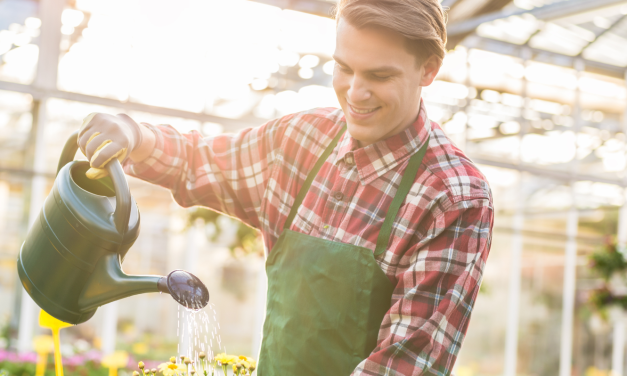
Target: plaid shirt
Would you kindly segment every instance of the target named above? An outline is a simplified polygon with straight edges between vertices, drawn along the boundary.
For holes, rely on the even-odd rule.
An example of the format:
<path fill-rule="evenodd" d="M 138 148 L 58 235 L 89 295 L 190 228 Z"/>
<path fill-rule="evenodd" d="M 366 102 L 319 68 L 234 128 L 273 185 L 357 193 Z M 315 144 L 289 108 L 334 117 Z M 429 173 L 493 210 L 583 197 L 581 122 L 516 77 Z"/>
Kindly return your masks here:
<path fill-rule="evenodd" d="M 346 132 L 316 177 L 291 227 L 295 231 L 333 241 L 374 249 L 378 233 L 411 155 L 419 150 L 430 134 L 428 149 L 411 189 L 398 213 L 387 250 L 376 261 L 395 287 L 390 308 L 382 321 L 377 346 L 369 357 L 358 365 L 352 375 L 450 375 L 465 335 L 490 248 L 493 214 L 491 192 L 485 178 L 473 164 L 449 139 L 438 125 L 428 120 L 425 107 L 422 103 L 419 116 L 415 123 L 397 135 L 363 148 Z M 202 205 L 238 218 L 261 231 L 267 253 L 272 251 L 299 190 L 321 153 L 345 123 L 342 111 L 334 108 L 319 108 L 286 116 L 236 134 L 225 134 L 205 139 L 197 131 L 182 135 L 169 125 L 149 126 L 156 133 L 156 146 L 151 156 L 141 163 L 126 163 L 126 173 L 170 189 L 177 203 L 185 207 Z"/>

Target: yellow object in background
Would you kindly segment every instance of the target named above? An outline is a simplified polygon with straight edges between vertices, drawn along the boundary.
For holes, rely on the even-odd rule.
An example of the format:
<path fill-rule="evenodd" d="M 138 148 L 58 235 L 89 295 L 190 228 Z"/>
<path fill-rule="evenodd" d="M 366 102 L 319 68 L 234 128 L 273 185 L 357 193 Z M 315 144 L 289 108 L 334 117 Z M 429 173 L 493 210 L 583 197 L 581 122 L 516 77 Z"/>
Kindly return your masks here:
<path fill-rule="evenodd" d="M 147 344 L 144 342 L 139 342 L 132 345 L 132 349 L 133 353 L 140 355 L 143 355 L 148 353 L 149 349 L 148 344 Z"/>
<path fill-rule="evenodd" d="M 104 357 L 101 362 L 102 366 L 109 368 L 109 376 L 118 376 L 118 369 L 124 367 L 128 364 L 129 356 L 127 352 L 123 351 L 117 351 L 113 353 Z"/>
<path fill-rule="evenodd" d="M 46 335 L 42 335 L 34 338 L 33 343 L 34 350 L 37 354 L 37 358 L 36 371 L 35 376 L 43 376 L 45 372 L 47 361 L 48 355 L 54 348 L 54 341 L 52 336 Z"/>
<path fill-rule="evenodd" d="M 93 341 L 93 347 L 100 350 L 102 346 L 102 339 L 99 337 L 95 337 Z"/>
<path fill-rule="evenodd" d="M 53 317 L 43 310 L 40 310 L 39 323 L 40 327 L 51 329 L 53 337 L 54 349 L 55 366 L 55 370 L 56 376 L 63 376 L 63 372 L 62 359 L 60 349 L 60 329 L 71 326 L 73 325 L 61 321 Z"/>

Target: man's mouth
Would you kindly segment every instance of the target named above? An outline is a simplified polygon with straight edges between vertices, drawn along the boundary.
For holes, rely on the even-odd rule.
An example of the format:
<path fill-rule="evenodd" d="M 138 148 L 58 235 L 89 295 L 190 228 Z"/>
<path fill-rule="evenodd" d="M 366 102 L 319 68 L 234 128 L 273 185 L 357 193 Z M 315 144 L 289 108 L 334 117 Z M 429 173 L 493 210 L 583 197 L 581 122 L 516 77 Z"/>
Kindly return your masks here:
<path fill-rule="evenodd" d="M 356 113 L 359 114 L 367 114 L 375 111 L 381 107 L 364 108 L 361 108 L 353 106 L 349 104 L 348 104 L 351 110 Z"/>

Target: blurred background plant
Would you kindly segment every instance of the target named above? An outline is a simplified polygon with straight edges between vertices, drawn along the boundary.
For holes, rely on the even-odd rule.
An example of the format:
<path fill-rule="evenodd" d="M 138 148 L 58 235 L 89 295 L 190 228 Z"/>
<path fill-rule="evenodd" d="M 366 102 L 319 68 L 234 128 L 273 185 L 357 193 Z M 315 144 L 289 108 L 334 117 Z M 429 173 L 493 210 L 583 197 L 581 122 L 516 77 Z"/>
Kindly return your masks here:
<path fill-rule="evenodd" d="M 589 255 L 588 259 L 590 268 L 593 274 L 601 278 L 601 286 L 589 291 L 589 297 L 588 301 L 592 308 L 605 319 L 608 319 L 608 310 L 614 308 L 622 310 L 627 309 L 626 279 L 627 263 L 623 251 L 614 239 L 608 238 L 605 243 Z"/>
<path fill-rule="evenodd" d="M 225 222 L 228 222 L 227 226 L 231 227 L 235 226 L 237 229 L 235 234 L 230 240 L 228 246 L 232 255 L 236 258 L 241 258 L 250 255 L 255 255 L 263 257 L 263 247 L 260 232 L 238 220 L 218 212 L 202 207 L 194 207 L 188 211 L 188 219 L 186 228 L 189 228 L 199 221 L 203 222 L 208 229 L 206 231 L 208 238 L 212 241 L 216 241 L 224 232 Z"/>

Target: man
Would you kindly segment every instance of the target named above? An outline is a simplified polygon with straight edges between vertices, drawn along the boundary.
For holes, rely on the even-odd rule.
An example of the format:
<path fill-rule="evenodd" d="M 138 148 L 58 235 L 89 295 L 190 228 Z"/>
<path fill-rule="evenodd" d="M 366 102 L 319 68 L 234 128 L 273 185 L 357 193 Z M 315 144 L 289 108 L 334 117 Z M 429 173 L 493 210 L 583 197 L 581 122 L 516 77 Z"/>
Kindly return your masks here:
<path fill-rule="evenodd" d="M 284 116 L 256 128 L 204 139 L 196 132 L 182 135 L 168 125 L 138 124 L 126 115 L 95 114 L 86 119 L 78 141 L 93 167 L 103 167 L 111 158 L 131 155 L 125 162 L 126 173 L 170 189 L 181 206 L 201 205 L 229 214 L 260 230 L 267 250 L 268 304 L 258 371 L 259 376 L 288 375 L 450 375 L 465 334 L 489 251 L 493 218 L 491 193 L 485 178 L 462 152 L 454 146 L 438 125 L 428 120 L 420 90 L 433 82 L 445 54 L 445 17 L 437 0 L 340 0 L 337 9 L 337 43 L 333 84 L 342 109 L 322 108 Z"/>

